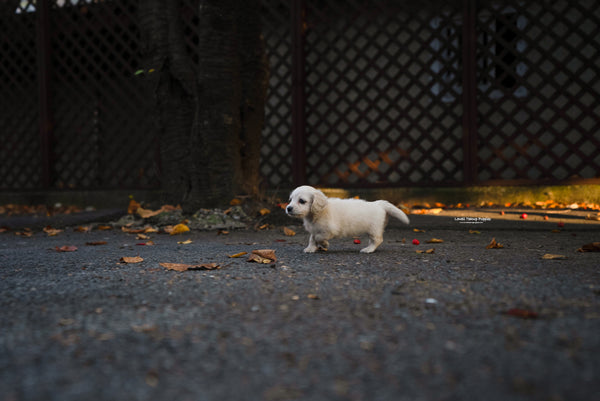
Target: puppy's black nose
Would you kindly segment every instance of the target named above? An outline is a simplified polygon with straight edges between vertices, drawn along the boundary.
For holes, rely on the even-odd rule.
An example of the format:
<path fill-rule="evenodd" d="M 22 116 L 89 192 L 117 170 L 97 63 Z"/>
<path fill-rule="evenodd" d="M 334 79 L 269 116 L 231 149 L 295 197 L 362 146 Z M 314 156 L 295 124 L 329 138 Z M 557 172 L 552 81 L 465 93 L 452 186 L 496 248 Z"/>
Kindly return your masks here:
<path fill-rule="evenodd" d="M 291 213 L 293 211 L 293 207 L 291 206 L 287 206 L 286 211 L 288 212 L 286 213 Z"/>

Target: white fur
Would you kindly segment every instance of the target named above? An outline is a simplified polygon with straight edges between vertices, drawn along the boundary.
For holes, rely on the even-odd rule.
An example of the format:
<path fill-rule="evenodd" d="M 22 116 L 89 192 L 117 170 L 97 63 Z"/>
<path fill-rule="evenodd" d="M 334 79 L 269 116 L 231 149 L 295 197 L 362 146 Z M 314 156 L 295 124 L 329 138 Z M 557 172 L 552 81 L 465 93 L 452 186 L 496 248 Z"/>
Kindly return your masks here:
<path fill-rule="evenodd" d="M 303 251 L 311 254 L 320 248 L 327 250 L 329 239 L 337 237 L 348 237 L 369 234 L 369 245 L 360 251 L 364 253 L 372 253 L 383 241 L 383 233 L 389 216 L 395 217 L 404 223 L 409 225 L 409 220 L 405 213 L 387 201 L 381 200 L 370 202 L 354 199 L 327 198 L 324 193 L 310 186 L 302 186 L 295 189 L 290 196 L 290 201 L 285 211 L 289 216 L 303 219 L 305 228 L 310 234 L 309 244 Z"/>

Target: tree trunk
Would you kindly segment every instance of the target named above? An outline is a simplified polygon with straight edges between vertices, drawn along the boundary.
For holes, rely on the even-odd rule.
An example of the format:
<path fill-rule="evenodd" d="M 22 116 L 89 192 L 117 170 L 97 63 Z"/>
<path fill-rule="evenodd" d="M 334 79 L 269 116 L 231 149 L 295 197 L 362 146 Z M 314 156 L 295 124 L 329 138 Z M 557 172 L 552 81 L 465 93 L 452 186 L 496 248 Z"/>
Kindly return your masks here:
<path fill-rule="evenodd" d="M 268 71 L 263 40 L 260 31 L 260 0 L 199 0 L 197 33 L 198 37 L 197 64 L 192 58 L 185 46 L 184 28 L 179 1 L 165 0 L 146 0 L 140 3 L 139 17 L 147 79 L 154 86 L 160 137 L 161 171 L 162 184 L 169 202 L 182 204 L 184 210 L 193 211 L 200 207 L 211 207 L 225 204 L 241 191 L 253 193 L 257 192 L 259 177 L 260 137 L 263 124 Z"/>

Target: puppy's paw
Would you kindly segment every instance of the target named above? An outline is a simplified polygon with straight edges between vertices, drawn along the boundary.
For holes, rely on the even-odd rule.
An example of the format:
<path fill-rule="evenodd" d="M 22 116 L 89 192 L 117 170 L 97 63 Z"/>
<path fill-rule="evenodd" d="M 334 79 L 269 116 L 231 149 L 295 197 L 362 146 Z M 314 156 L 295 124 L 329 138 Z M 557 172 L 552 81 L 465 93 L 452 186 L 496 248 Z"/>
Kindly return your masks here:
<path fill-rule="evenodd" d="M 369 247 L 364 248 L 359 251 L 362 253 L 372 253 L 374 252 L 376 248 L 374 247 L 369 246 Z"/>
<path fill-rule="evenodd" d="M 318 248 L 315 246 L 309 246 L 304 249 L 304 253 L 312 253 L 316 252 Z"/>

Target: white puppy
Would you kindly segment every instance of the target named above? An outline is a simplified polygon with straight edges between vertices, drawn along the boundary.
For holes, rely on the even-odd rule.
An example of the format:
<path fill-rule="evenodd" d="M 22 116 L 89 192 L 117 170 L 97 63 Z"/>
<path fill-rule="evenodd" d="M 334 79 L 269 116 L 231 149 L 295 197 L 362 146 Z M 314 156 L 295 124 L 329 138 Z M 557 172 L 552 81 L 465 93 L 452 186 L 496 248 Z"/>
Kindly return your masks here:
<path fill-rule="evenodd" d="M 310 234 L 309 244 L 303 251 L 307 253 L 313 253 L 319 248 L 327 250 L 329 239 L 336 237 L 344 237 L 357 236 L 365 233 L 369 235 L 369 245 L 360 251 L 364 253 L 372 253 L 383 241 L 383 233 L 389 216 L 395 217 L 404 223 L 409 225 L 409 220 L 405 213 L 387 201 L 381 200 L 370 202 L 354 199 L 327 198 L 324 193 L 310 186 L 300 186 L 291 193 L 286 212 L 289 216 L 303 219 L 305 228 Z"/>

